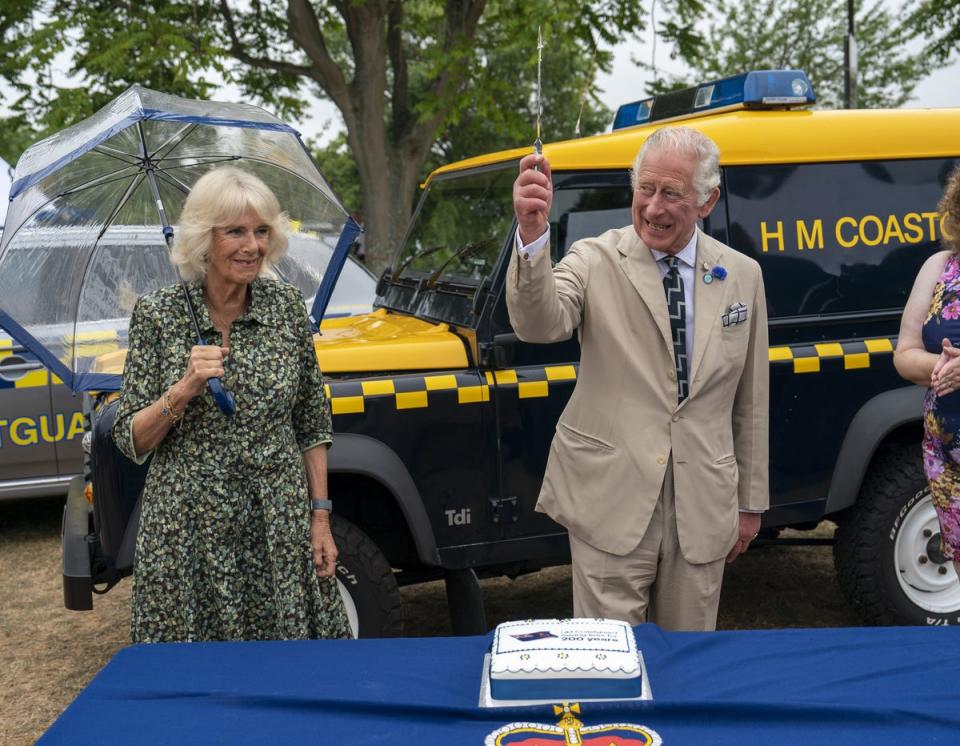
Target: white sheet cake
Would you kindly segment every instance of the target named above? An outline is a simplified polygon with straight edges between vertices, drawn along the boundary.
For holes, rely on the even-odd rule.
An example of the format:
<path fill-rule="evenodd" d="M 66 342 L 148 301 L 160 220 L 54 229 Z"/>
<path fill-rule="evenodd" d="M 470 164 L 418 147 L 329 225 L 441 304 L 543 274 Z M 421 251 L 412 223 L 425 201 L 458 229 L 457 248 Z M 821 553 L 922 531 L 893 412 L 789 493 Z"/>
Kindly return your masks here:
<path fill-rule="evenodd" d="M 490 690 L 493 698 L 507 700 L 632 698 L 640 696 L 642 689 L 642 669 L 632 628 L 626 622 L 604 619 L 575 618 L 532 620 L 507 622 L 497 626 L 490 655 Z"/>

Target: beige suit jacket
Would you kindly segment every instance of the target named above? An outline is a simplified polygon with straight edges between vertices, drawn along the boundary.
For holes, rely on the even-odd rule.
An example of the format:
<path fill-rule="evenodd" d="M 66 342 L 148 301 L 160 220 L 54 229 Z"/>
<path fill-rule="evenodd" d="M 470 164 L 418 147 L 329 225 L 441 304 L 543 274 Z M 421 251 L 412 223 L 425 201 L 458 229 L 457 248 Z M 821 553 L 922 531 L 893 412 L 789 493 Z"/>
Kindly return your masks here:
<path fill-rule="evenodd" d="M 565 340 L 578 331 L 582 350 L 577 385 L 557 425 L 537 506 L 580 539 L 601 550 L 622 556 L 633 550 L 641 541 L 657 502 L 667 466 L 672 453 L 679 541 L 684 557 L 695 565 L 724 558 L 738 538 L 738 509 L 761 511 L 768 508 L 768 347 L 766 307 L 760 265 L 698 230 L 695 281 L 693 344 L 689 395 L 678 407 L 675 364 L 662 278 L 650 251 L 630 226 L 576 242 L 552 272 L 548 249 L 529 259 L 520 259 L 514 250 L 508 272 L 507 304 L 514 329 L 521 340 L 544 343 Z M 747 321 L 724 327 L 722 317 L 737 301 L 747 305 Z M 727 270 L 726 279 L 703 283 L 704 269 L 720 265 Z"/>

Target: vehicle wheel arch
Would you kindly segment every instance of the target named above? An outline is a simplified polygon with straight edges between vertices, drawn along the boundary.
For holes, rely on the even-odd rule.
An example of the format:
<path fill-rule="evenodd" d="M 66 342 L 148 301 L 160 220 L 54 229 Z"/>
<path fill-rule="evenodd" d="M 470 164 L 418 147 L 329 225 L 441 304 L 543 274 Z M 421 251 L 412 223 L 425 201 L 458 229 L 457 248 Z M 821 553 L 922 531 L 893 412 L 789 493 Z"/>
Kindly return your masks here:
<path fill-rule="evenodd" d="M 356 498 L 339 507 L 338 485 L 350 485 L 352 492 L 362 492 L 363 483 L 373 484 L 382 489 L 398 508 L 414 546 L 420 563 L 431 568 L 440 565 L 433 529 L 418 489 L 409 472 L 395 451 L 383 442 L 368 436 L 348 433 L 336 435 L 328 454 L 328 468 L 331 496 L 335 501 L 334 512 L 341 513 L 360 528 L 367 530 L 362 515 L 362 506 Z"/>
<path fill-rule="evenodd" d="M 883 392 L 873 397 L 864 404 L 853 418 L 839 450 L 829 488 L 824 512 L 827 517 L 853 507 L 871 465 L 884 446 L 896 444 L 919 444 L 922 438 L 922 404 L 926 389 L 918 386 L 909 386 Z"/>

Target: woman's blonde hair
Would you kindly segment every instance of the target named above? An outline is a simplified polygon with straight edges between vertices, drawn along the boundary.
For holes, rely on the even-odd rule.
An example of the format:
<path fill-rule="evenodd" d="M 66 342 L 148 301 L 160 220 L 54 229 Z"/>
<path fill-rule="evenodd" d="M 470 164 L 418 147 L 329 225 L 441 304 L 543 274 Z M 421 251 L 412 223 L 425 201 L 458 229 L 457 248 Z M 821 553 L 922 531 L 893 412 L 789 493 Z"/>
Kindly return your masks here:
<path fill-rule="evenodd" d="M 960 252 L 960 164 L 958 164 L 952 172 L 947 181 L 945 192 L 938 204 L 938 210 L 941 215 L 942 243 L 944 247 L 954 252 Z"/>
<path fill-rule="evenodd" d="M 197 180 L 186 199 L 180 217 L 170 258 L 186 281 L 206 276 L 209 251 L 212 245 L 214 228 L 227 226 L 249 209 L 255 212 L 270 229 L 269 244 L 260 275 L 276 276 L 273 267 L 285 255 L 288 244 L 287 232 L 288 218 L 281 210 L 277 198 L 265 183 L 252 174 L 232 166 L 224 166 L 210 171 Z"/>

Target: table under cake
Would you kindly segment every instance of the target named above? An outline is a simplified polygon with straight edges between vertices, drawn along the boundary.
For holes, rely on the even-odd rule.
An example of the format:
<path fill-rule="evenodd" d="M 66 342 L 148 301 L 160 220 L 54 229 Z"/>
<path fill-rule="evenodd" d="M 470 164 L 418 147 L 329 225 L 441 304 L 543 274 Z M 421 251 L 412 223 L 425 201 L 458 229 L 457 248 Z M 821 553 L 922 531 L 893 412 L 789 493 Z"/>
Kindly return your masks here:
<path fill-rule="evenodd" d="M 867 628 L 689 633 L 667 633 L 650 624 L 635 628 L 637 643 L 644 657 L 653 698 L 649 701 L 591 702 L 500 708 L 478 707 L 483 658 L 491 646 L 491 637 L 378 640 L 140 645 L 121 650 L 41 738 L 42 744 L 445 744 L 491 744 L 498 746 L 565 744 L 564 727 L 579 736 L 584 744 L 717 744 L 960 744 L 960 710 L 955 679 L 960 666 L 960 628 Z"/>

